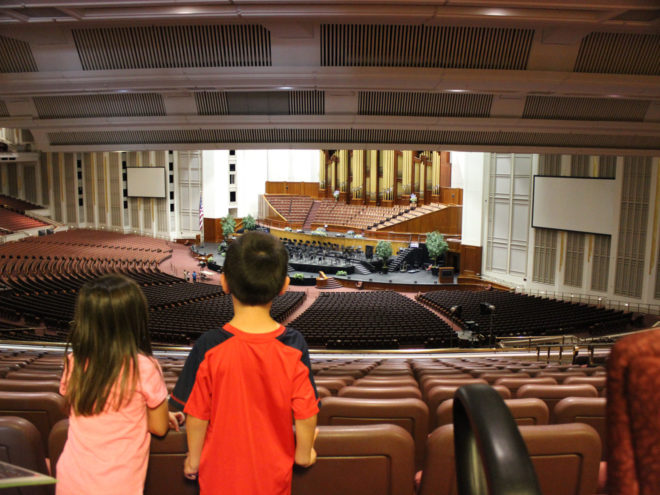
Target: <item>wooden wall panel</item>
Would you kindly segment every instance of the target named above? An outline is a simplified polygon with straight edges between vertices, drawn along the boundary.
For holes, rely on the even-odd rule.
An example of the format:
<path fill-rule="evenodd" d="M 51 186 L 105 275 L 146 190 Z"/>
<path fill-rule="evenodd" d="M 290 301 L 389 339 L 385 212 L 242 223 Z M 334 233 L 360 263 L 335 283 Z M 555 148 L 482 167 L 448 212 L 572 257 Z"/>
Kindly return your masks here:
<path fill-rule="evenodd" d="M 280 194 L 303 195 L 317 198 L 319 191 L 319 182 L 299 182 L 277 181 L 266 181 L 266 194 Z"/>
<path fill-rule="evenodd" d="M 461 245 L 461 273 L 471 273 L 477 275 L 481 273 L 482 257 L 482 247 L 478 246 Z"/>
<path fill-rule="evenodd" d="M 440 187 L 440 199 L 441 203 L 446 204 L 452 204 L 463 205 L 463 189 L 458 188 Z"/>

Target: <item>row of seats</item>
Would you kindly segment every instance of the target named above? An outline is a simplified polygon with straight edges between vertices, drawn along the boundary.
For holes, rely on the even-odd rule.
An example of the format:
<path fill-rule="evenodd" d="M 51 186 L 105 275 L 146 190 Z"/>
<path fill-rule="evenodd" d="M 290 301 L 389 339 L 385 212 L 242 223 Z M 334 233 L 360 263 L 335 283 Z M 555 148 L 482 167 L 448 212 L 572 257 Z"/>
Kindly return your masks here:
<path fill-rule="evenodd" d="M 588 331 L 601 333 L 607 330 L 624 330 L 631 319 L 632 314 L 586 305 L 501 291 L 458 291 L 437 290 L 418 295 L 418 301 L 441 312 L 465 329 L 469 329 L 467 321 L 475 322 L 481 332 L 489 333 L 492 324 L 492 333 L 499 336 L 546 335 Z M 482 302 L 496 307 L 492 314 L 484 313 L 481 308 Z M 459 312 L 451 309 L 460 307 Z"/>

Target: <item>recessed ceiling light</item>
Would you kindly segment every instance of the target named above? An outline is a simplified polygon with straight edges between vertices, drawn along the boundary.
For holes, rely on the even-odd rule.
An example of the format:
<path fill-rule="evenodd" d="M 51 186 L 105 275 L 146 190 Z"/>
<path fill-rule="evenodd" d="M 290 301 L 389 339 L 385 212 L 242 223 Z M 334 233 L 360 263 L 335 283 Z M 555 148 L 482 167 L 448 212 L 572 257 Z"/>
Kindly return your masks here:
<path fill-rule="evenodd" d="M 460 89 L 448 89 L 447 92 L 456 93 L 464 93 L 469 91 L 470 90 Z"/>
<path fill-rule="evenodd" d="M 278 89 L 283 90 L 290 90 L 294 88 L 290 86 L 281 86 L 279 87 L 278 88 Z"/>
<path fill-rule="evenodd" d="M 505 16 L 510 15 L 508 11 L 504 9 L 485 9 L 484 12 L 485 15 L 494 16 Z"/>

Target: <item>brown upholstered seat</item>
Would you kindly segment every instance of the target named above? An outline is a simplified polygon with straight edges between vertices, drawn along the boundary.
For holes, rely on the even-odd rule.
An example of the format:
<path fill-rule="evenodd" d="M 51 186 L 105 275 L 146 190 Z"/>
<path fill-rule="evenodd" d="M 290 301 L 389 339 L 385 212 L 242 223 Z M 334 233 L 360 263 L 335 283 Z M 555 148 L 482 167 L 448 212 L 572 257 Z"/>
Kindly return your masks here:
<path fill-rule="evenodd" d="M 36 426 L 42 437 L 42 444 L 45 452 L 47 448 L 48 437 L 51 429 L 58 421 L 67 417 L 68 413 L 66 401 L 61 395 L 51 392 L 24 392 L 0 391 L 0 415 L 18 416 L 26 419 Z"/>
<path fill-rule="evenodd" d="M 593 427 L 600 435 L 602 446 L 602 457 L 604 461 L 607 457 L 606 430 L 606 399 L 599 397 L 570 397 L 561 400 L 555 406 L 553 415 L 557 424 L 568 423 L 584 423 Z"/>
<path fill-rule="evenodd" d="M 0 379 L 0 390 L 9 391 L 40 392 L 50 392 L 59 393 L 60 381 L 46 380 L 42 381 L 30 380 Z"/>
<path fill-rule="evenodd" d="M 527 373 L 522 373 L 524 372 L 517 373 L 498 371 L 493 371 L 489 372 L 485 372 L 479 373 L 474 377 L 486 380 L 490 384 L 494 384 L 497 379 L 502 378 L 528 378 L 531 376 Z"/>
<path fill-rule="evenodd" d="M 535 469 L 541 490 L 544 495 L 593 495 L 596 491 L 600 458 L 600 440 L 596 431 L 588 425 L 576 424 L 521 426 L 520 431 Z M 429 436 L 427 444 L 427 454 L 418 495 L 457 495 L 455 468 L 453 425 L 445 425 L 438 428 Z"/>
<path fill-rule="evenodd" d="M 355 381 L 351 386 L 362 386 L 371 387 L 382 386 L 386 387 L 397 386 L 413 386 L 417 387 L 417 381 L 412 377 L 407 377 L 375 376 L 377 377 L 366 377 Z"/>
<path fill-rule="evenodd" d="M 549 416 L 549 411 L 547 405 L 541 399 L 529 398 L 523 399 L 505 399 L 504 402 L 508 407 L 514 419 L 518 425 L 543 425 L 548 424 Z M 449 399 L 441 403 L 436 410 L 436 426 L 441 426 L 453 423 L 453 399 Z"/>
<path fill-rule="evenodd" d="M 598 390 L 599 395 L 606 386 L 606 376 L 572 376 L 564 380 L 563 384 L 567 385 L 580 384 L 589 384 L 594 386 Z"/>
<path fill-rule="evenodd" d="M 320 426 L 315 446 L 318 457 L 315 465 L 306 469 L 295 467 L 292 486 L 292 495 L 413 495 L 414 459 L 414 442 L 409 433 L 399 426 L 387 424 L 355 426 Z"/>
<path fill-rule="evenodd" d="M 328 379 L 333 380 L 339 380 L 343 381 L 346 385 L 350 385 L 354 383 L 355 379 L 353 376 L 344 374 L 336 374 L 332 375 L 316 375 L 314 380 L 324 380 Z"/>
<path fill-rule="evenodd" d="M 48 475 L 48 471 L 45 460 L 45 453 L 39 432 L 33 424 L 21 417 L 3 416 L 0 420 L 0 461 L 6 462 Z M 55 492 L 53 486 L 39 486 L 37 487 L 21 488 L 20 490 L 2 489 L 1 493 L 9 495 L 51 495 Z"/>
<path fill-rule="evenodd" d="M 421 467 L 424 456 L 425 441 L 428 431 L 429 411 L 427 405 L 421 400 L 412 398 L 396 399 L 366 399 L 342 397 L 329 397 L 323 401 L 323 405 L 318 416 L 318 425 L 354 425 L 377 424 L 394 424 L 402 427 L 411 434 L 415 442 L 415 465 Z"/>
<path fill-rule="evenodd" d="M 516 398 L 539 398 L 545 401 L 550 411 L 550 423 L 555 423 L 553 411 L 556 404 L 561 400 L 568 397 L 598 397 L 598 391 L 591 385 L 539 385 L 532 384 L 523 386 L 518 390 Z"/>
<path fill-rule="evenodd" d="M 34 371 L 26 371 L 20 370 L 18 371 L 12 371 L 8 372 L 5 378 L 9 379 L 22 380 L 34 380 L 39 381 L 50 380 L 59 381 L 61 377 L 61 373 L 44 372 Z"/>
<path fill-rule="evenodd" d="M 524 385 L 531 384 L 544 384 L 548 385 L 553 384 L 557 384 L 557 381 L 553 377 L 537 378 L 532 377 L 530 378 L 513 378 L 503 377 L 505 378 L 500 378 L 495 381 L 495 385 L 499 385 L 506 386 L 510 390 L 512 395 L 515 396 L 519 388 Z"/>
<path fill-rule="evenodd" d="M 454 379 L 438 378 L 434 378 L 422 381 L 421 387 L 424 397 L 428 397 L 428 394 L 431 389 L 438 386 L 461 386 L 471 384 L 476 384 L 478 383 L 487 384 L 486 380 L 481 379 L 469 378 L 458 378 Z"/>
<path fill-rule="evenodd" d="M 319 398 L 323 398 L 328 397 L 332 395 L 331 392 L 325 387 L 316 385 L 318 386 L 316 387 Z"/>
<path fill-rule="evenodd" d="M 381 387 L 370 387 L 346 386 L 337 393 L 339 397 L 369 398 L 376 399 L 405 398 L 411 398 L 422 399 L 421 392 L 417 387 L 411 386 Z"/>
<path fill-rule="evenodd" d="M 334 378 L 319 377 L 315 377 L 314 379 L 316 386 L 322 386 L 329 390 L 331 394 L 336 395 L 339 390 L 344 387 L 347 386 L 346 382 L 340 379 Z"/>
<path fill-rule="evenodd" d="M 361 378 L 366 373 L 362 370 L 339 367 L 337 368 L 333 368 L 321 370 L 315 376 L 340 376 L 344 377 L 349 376 L 354 379 Z"/>
<path fill-rule="evenodd" d="M 426 400 L 430 412 L 435 412 L 441 403 L 445 401 L 453 398 L 456 391 L 463 384 L 455 384 L 451 385 L 442 385 L 431 388 L 428 393 Z M 511 396 L 507 389 L 499 386 L 492 387 L 505 399 L 511 397 Z M 431 431 L 437 427 L 436 418 L 436 414 L 430 414 L 429 421 L 429 431 Z M 483 384 L 483 381 L 478 382 Z"/>
<path fill-rule="evenodd" d="M 186 479 L 183 474 L 183 465 L 188 450 L 185 429 L 183 428 L 178 432 L 171 430 L 163 437 L 157 437 L 152 435 L 150 447 L 149 461 L 144 491 L 144 495 L 160 495 L 168 493 L 184 495 L 193 495 L 197 493 L 197 482 Z"/>
<path fill-rule="evenodd" d="M 586 376 L 586 373 L 582 371 L 545 371 L 545 370 L 535 375 L 539 378 L 544 377 L 551 377 L 556 379 L 558 383 L 564 383 L 565 380 L 570 377 L 581 376 L 583 377 Z"/>

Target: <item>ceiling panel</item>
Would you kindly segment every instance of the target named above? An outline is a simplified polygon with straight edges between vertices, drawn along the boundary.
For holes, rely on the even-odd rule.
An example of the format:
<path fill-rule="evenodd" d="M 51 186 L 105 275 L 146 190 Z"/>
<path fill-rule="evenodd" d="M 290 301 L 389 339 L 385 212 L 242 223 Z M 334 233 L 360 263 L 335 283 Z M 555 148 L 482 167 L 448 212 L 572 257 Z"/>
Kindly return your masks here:
<path fill-rule="evenodd" d="M 158 68 L 203 67 L 230 67 L 271 66 L 270 32 L 260 25 L 179 25 L 177 26 L 140 26 L 85 29 L 73 29 L 72 34 L 84 70 L 149 69 Z"/>
<path fill-rule="evenodd" d="M 616 98 L 589 98 L 567 97 L 527 96 L 522 118 L 561 120 L 592 120 L 615 121 L 643 121 L 651 102 L 647 100 L 635 100 Z"/>
<path fill-rule="evenodd" d="M 0 72 L 4 73 L 37 72 L 38 70 L 31 48 L 27 42 L 0 35 Z"/>
<path fill-rule="evenodd" d="M 447 26 L 401 25 L 325 24 L 321 26 L 321 66 L 385 66 L 408 67 L 433 67 L 479 69 L 526 70 L 535 30 L 530 29 Z"/>
<path fill-rule="evenodd" d="M 615 74 L 660 75 L 660 35 L 625 33 L 593 32 L 588 35 L 582 40 L 574 68 L 574 72 L 589 72 Z"/>
<path fill-rule="evenodd" d="M 493 95 L 487 94 L 457 93 L 431 93 L 409 92 L 361 91 L 358 96 L 358 114 L 363 115 L 430 116 L 475 117 L 489 117 Z"/>
<path fill-rule="evenodd" d="M 37 97 L 33 99 L 40 119 L 74 118 L 81 118 L 133 116 L 166 116 L 164 101 L 162 95 L 155 93 L 127 93 L 125 94 L 110 94 L 80 95 Z"/>

